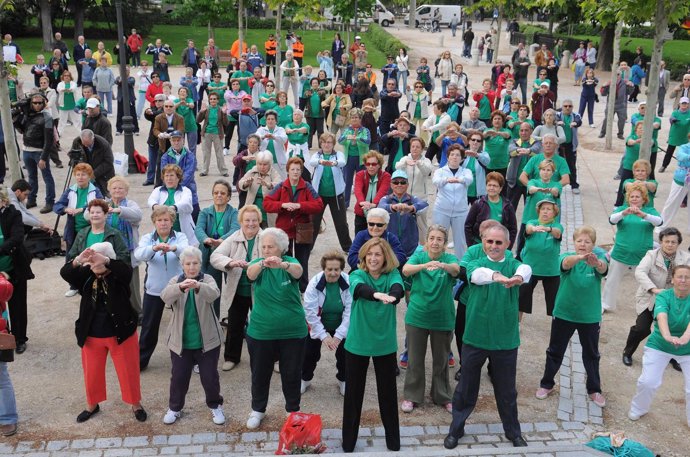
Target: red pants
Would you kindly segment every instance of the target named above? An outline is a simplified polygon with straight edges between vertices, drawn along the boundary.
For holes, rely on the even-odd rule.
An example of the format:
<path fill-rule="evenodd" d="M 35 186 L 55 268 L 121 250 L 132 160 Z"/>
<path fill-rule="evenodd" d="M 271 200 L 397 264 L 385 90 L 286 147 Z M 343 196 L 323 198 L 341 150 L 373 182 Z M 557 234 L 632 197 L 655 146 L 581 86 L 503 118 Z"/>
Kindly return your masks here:
<path fill-rule="evenodd" d="M 120 344 L 117 343 L 116 337 L 100 338 L 88 337 L 82 349 L 82 363 L 84 375 L 87 403 L 91 406 L 107 400 L 106 377 L 106 360 L 109 351 L 113 362 L 120 385 L 122 399 L 126 404 L 137 405 L 141 399 L 138 336 L 136 332 Z"/>

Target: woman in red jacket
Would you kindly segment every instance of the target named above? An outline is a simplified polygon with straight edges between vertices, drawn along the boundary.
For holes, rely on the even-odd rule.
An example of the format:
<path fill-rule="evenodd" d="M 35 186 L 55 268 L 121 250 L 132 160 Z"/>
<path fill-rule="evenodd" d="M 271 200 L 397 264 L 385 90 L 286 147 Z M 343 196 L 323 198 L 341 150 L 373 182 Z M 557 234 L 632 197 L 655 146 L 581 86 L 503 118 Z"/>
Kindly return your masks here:
<path fill-rule="evenodd" d="M 370 151 L 361 158 L 366 169 L 357 172 L 355 176 L 354 191 L 356 202 L 354 209 L 355 217 L 354 230 L 355 236 L 359 231 L 367 229 L 366 215 L 369 209 L 377 207 L 381 198 L 388 194 L 390 187 L 391 175 L 387 172 L 383 171 L 383 156 L 379 153 L 375 151 Z"/>
<path fill-rule="evenodd" d="M 301 178 L 304 164 L 300 157 L 292 157 L 287 162 L 286 167 L 288 178 L 274 189 L 270 194 L 264 197 L 263 205 L 266 213 L 278 213 L 275 226 L 287 233 L 290 242 L 287 254 L 296 257 L 303 269 L 300 281 L 300 291 L 304 292 L 308 284 L 308 266 L 310 253 L 312 248 L 313 232 L 312 215 L 322 212 L 324 208 L 322 200 L 312 185 Z"/>

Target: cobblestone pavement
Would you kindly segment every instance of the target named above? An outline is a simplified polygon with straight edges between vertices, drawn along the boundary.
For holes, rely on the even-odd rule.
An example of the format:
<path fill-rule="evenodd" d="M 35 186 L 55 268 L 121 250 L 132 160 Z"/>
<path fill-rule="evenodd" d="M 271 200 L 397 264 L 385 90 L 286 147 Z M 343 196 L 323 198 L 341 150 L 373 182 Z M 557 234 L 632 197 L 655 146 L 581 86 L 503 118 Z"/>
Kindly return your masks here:
<path fill-rule="evenodd" d="M 180 435 L 166 435 L 66 440 L 60 441 L 20 442 L 15 446 L 0 443 L 0 455 L 8 455 L 28 457 L 132 457 L 162 455 L 212 457 L 273 454 L 277 448 L 278 432 L 258 432 L 238 433 L 204 433 Z M 459 448 L 448 452 L 441 447 L 448 426 L 409 426 L 400 428 L 402 449 L 399 455 L 431 456 L 454 455 L 469 456 L 473 455 L 490 456 L 502 455 L 527 456 L 581 457 L 603 455 L 583 446 L 593 430 L 581 422 L 541 422 L 522 424 L 523 435 L 529 444 L 528 448 L 513 448 L 511 443 L 505 438 L 501 424 L 468 424 L 465 429 L 466 435 L 461 439 Z M 369 455 L 383 455 L 386 451 L 383 427 L 360 429 L 358 444 L 355 451 Z M 322 437 L 331 454 L 341 452 L 341 429 L 323 429 Z"/>

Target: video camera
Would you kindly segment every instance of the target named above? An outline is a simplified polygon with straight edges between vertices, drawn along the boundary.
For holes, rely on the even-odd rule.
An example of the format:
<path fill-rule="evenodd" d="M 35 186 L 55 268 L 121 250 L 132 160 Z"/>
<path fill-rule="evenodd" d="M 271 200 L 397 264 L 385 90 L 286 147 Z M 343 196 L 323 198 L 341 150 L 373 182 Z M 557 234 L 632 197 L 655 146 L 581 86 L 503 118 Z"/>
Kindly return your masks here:
<path fill-rule="evenodd" d="M 68 152 L 69 162 L 69 167 L 73 167 L 78 164 L 85 161 L 84 158 L 83 152 L 81 149 L 77 148 L 73 148 Z"/>
<path fill-rule="evenodd" d="M 11 115 L 13 118 L 22 115 L 28 115 L 31 105 L 29 97 L 25 97 L 11 103 Z"/>

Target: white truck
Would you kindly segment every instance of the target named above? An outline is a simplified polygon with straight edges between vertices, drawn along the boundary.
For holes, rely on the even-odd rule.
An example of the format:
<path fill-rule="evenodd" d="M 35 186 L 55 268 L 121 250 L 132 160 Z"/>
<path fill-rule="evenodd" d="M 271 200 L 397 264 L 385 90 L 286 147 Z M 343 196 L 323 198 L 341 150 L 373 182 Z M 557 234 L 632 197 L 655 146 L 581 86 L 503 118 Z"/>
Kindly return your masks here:
<path fill-rule="evenodd" d="M 395 16 L 378 0 L 377 0 L 372 11 L 364 11 L 360 9 L 358 12 L 358 22 L 361 24 L 366 24 L 372 21 L 379 24 L 383 27 L 387 27 L 395 23 Z M 332 8 L 324 8 L 323 17 L 329 21 L 338 21 L 341 19 L 333 15 Z M 350 24 L 354 24 L 354 19 L 352 19 Z"/>
<path fill-rule="evenodd" d="M 415 27 L 419 27 L 420 24 L 427 21 L 431 24 L 435 10 L 438 9 L 441 14 L 440 26 L 449 26 L 454 14 L 458 16 L 458 20 L 460 23 L 462 16 L 462 7 L 459 5 L 433 5 L 425 4 L 417 7 L 415 17 Z M 409 12 L 404 19 L 405 25 L 409 24 Z"/>

